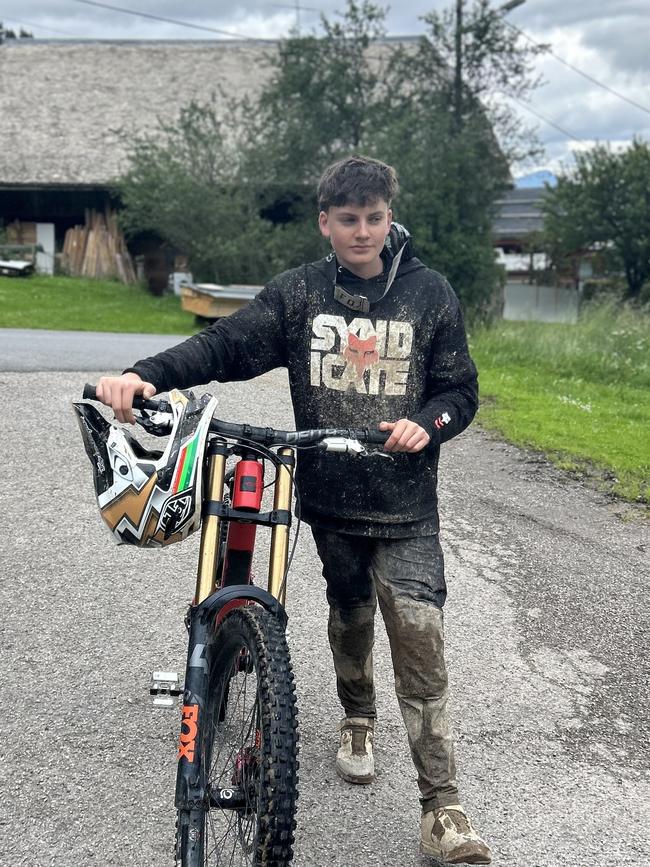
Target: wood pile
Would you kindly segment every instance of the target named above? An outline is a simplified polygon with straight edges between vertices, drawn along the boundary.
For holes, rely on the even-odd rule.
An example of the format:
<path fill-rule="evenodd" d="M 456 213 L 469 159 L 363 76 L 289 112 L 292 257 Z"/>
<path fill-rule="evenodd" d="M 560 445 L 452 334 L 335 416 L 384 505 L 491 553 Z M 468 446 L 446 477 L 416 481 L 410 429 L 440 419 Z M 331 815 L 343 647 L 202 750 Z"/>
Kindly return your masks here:
<path fill-rule="evenodd" d="M 85 210 L 85 226 L 76 226 L 66 232 L 63 249 L 62 264 L 63 270 L 70 275 L 94 278 L 117 279 L 126 284 L 137 282 L 134 266 L 123 235 L 118 225 L 116 212 L 107 209 L 105 215 L 93 210 Z"/>

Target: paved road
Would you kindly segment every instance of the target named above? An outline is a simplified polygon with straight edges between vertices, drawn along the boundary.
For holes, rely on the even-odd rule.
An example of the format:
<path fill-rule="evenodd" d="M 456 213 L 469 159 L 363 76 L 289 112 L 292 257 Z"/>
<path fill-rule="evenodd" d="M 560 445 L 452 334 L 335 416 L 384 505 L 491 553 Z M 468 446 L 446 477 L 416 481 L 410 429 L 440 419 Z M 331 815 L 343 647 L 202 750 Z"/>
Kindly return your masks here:
<path fill-rule="evenodd" d="M 186 338 L 181 336 L 142 334 L 124 334 L 72 331 L 59 331 L 16 329 L 0 329 L 0 370 L 9 371 L 76 371 L 80 370 L 121 371 L 132 361 L 154 354 Z"/>
<path fill-rule="evenodd" d="M 495 864 L 511 867 L 612 867 L 650 863 L 648 684 L 650 533 L 648 525 L 528 455 L 473 430 L 447 445 L 442 456 L 442 518 L 450 596 L 447 611 L 448 654 L 461 786 L 465 804 L 495 849 Z M 0 863 L 39 866 L 131 865 L 150 867 L 171 864 L 176 713 L 152 710 L 147 693 L 149 672 L 156 667 L 182 669 L 184 646 L 183 612 L 193 589 L 197 537 L 161 553 L 116 548 L 97 515 L 87 463 L 68 403 L 98 374 L 89 367 L 79 372 L 1 372 L 0 393 L 5 409 L 0 429 L 2 542 L 0 678 L 3 711 L 0 728 Z M 339 712 L 327 649 L 325 601 L 313 544 L 304 532 L 289 587 L 290 640 L 298 682 L 302 747 L 296 866 L 431 867 L 436 863 L 417 856 L 417 792 L 392 683 L 387 643 L 380 627 L 376 660 L 379 709 L 377 782 L 366 790 L 348 787 L 332 772 Z M 286 378 L 278 371 L 250 384 L 219 386 L 222 417 L 281 426 L 291 425 Z"/>

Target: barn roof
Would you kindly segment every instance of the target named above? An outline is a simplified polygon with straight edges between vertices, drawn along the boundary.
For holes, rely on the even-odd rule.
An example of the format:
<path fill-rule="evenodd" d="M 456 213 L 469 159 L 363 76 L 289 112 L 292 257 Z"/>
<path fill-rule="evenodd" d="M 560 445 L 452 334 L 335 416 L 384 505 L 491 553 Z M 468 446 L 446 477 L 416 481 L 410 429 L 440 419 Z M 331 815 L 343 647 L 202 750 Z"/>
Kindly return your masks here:
<path fill-rule="evenodd" d="M 277 49 L 277 40 L 47 40 L 17 39 L 0 42 L 0 187 L 108 185 L 125 169 L 126 152 L 117 130 L 131 132 L 154 131 L 160 117 L 172 122 L 181 108 L 194 100 L 205 103 L 214 96 L 219 102 L 219 88 L 230 94 L 255 96 L 270 73 L 264 58 Z M 416 43 L 418 36 L 385 37 L 380 43 Z M 380 45 L 372 54 L 381 56 L 385 48 Z"/>
<path fill-rule="evenodd" d="M 174 120 L 180 108 L 193 100 L 207 102 L 220 87 L 231 93 L 255 93 L 268 74 L 262 56 L 274 48 L 275 43 L 262 40 L 240 41 L 189 41 L 13 40 L 0 44 L 0 187 L 30 185 L 108 185 L 125 166 L 125 148 L 116 132 L 120 129 L 135 131 L 153 130 L 159 118 Z"/>

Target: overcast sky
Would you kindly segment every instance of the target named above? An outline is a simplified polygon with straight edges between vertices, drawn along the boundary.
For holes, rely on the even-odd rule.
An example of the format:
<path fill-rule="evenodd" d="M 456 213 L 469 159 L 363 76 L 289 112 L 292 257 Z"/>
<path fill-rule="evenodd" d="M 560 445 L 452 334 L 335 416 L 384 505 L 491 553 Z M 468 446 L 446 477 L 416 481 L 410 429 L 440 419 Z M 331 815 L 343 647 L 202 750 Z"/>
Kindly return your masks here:
<path fill-rule="evenodd" d="M 575 72 L 550 55 L 538 60 L 537 66 L 546 83 L 532 95 L 530 110 L 554 123 L 562 132 L 530 112 L 519 109 L 528 122 L 535 126 L 547 152 L 536 164 L 518 168 L 515 174 L 541 168 L 555 170 L 562 165 L 571 165 L 571 151 L 589 146 L 599 139 L 623 148 L 635 134 L 650 141 L 650 0 L 529 0 L 522 6 L 508 13 L 507 19 L 537 41 L 550 43 L 554 54 L 646 109 L 641 110 Z M 16 30 L 23 26 L 38 38 L 195 39 L 222 38 L 214 33 L 148 19 L 71 0 L 0 0 L 0 21 Z M 176 19 L 191 24 L 233 32 L 242 36 L 272 38 L 285 36 L 296 23 L 295 0 L 231 0 L 227 3 L 216 0 L 105 0 L 107 5 Z M 387 15 L 387 28 L 390 35 L 414 35 L 425 31 L 420 16 L 431 10 L 448 7 L 452 0 L 400 0 Z M 346 4 L 340 0 L 301 0 L 300 22 L 303 33 L 317 27 L 321 10 L 329 17 Z M 495 0 L 496 7 L 504 0 Z"/>

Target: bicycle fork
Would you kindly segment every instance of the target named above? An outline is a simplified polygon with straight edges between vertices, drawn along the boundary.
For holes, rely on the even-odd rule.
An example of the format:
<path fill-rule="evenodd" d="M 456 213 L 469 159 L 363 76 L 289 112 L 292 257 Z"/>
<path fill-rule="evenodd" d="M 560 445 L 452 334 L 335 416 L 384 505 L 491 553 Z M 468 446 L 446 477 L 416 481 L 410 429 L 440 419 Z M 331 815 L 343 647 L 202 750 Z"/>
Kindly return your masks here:
<path fill-rule="evenodd" d="M 225 468 L 229 450 L 224 440 L 214 438 L 208 446 L 208 477 L 194 602 L 188 613 L 188 649 L 179 744 L 175 803 L 178 810 L 185 811 L 184 820 L 187 827 L 177 829 L 188 835 L 188 841 L 197 840 L 197 858 L 201 860 L 204 813 L 205 808 L 239 809 L 231 789 L 206 792 L 206 781 L 209 769 L 204 766 L 201 731 L 204 723 L 208 725 L 212 662 L 212 647 L 217 619 L 221 610 L 237 601 L 252 600 L 265 607 L 286 626 L 287 617 L 283 606 L 286 594 L 285 578 L 287 565 L 294 456 L 292 448 L 279 449 L 272 513 L 243 512 L 224 504 Z M 271 527 L 271 539 L 267 590 L 248 584 L 234 584 L 215 591 L 222 520 L 238 520 Z"/>

